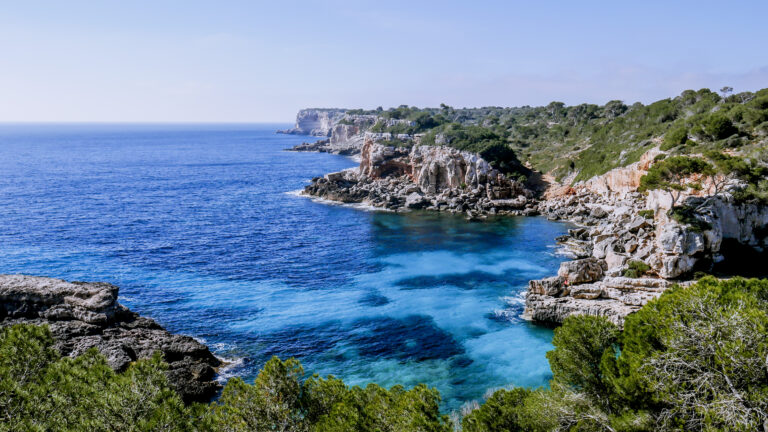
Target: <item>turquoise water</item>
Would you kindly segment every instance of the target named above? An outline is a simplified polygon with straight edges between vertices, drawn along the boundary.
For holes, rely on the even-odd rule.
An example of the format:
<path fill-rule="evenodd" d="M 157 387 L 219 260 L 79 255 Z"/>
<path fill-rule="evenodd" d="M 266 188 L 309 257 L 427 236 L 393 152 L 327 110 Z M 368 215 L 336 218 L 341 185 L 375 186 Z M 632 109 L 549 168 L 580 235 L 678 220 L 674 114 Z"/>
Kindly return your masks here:
<path fill-rule="evenodd" d="M 520 320 L 522 293 L 529 279 L 554 274 L 561 259 L 554 254 L 554 239 L 568 227 L 542 218 L 509 218 L 469 223 L 460 217 L 425 213 L 396 214 L 315 202 L 295 194 L 311 177 L 356 165 L 345 156 L 281 151 L 308 138 L 273 134 L 287 125 L 1 125 L 0 130 L 0 272 L 34 274 L 74 280 L 109 281 L 121 287 L 120 301 L 138 312 L 154 318 L 170 330 L 200 338 L 232 363 L 223 376 L 238 375 L 250 380 L 270 355 L 299 357 L 308 371 L 339 376 L 350 384 L 413 385 L 422 381 L 441 390 L 447 410 L 483 395 L 486 389 L 508 385 L 541 386 L 551 377 L 544 353 L 551 348 L 551 331 Z"/>

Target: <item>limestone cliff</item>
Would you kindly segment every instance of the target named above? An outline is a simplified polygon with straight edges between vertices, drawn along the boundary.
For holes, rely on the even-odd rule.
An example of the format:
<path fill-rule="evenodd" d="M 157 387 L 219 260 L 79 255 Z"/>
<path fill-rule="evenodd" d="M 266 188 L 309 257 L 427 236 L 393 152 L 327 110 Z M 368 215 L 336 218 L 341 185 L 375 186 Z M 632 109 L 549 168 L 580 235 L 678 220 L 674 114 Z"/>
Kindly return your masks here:
<path fill-rule="evenodd" d="M 430 210 L 457 212 L 468 212 L 471 217 L 476 214 L 513 214 L 530 213 L 535 205 L 532 195 L 522 184 L 506 178 L 478 155 L 448 147 L 420 145 L 420 136 L 365 133 L 361 155 L 361 163 L 357 169 L 331 174 L 315 179 L 305 190 L 306 194 L 344 202 L 359 202 L 395 210 L 401 210 L 422 208 Z M 399 146 L 388 145 L 394 138 L 405 145 Z"/>
<path fill-rule="evenodd" d="M 385 128 L 403 124 L 410 125 L 411 121 L 399 119 L 387 119 L 377 115 L 365 114 L 345 114 L 331 127 L 328 139 L 310 143 L 303 143 L 294 147 L 289 150 L 298 151 L 307 151 L 322 152 L 345 155 L 358 155 L 362 150 L 365 140 L 366 133 L 375 125 L 379 124 L 383 128 Z"/>
<path fill-rule="evenodd" d="M 298 112 L 294 128 L 285 130 L 278 131 L 278 133 L 317 136 L 326 137 L 330 136 L 332 128 L 337 124 L 346 113 L 346 109 L 303 109 Z"/>
<path fill-rule="evenodd" d="M 569 235 L 559 240 L 577 260 L 566 265 L 586 265 L 587 260 L 597 260 L 603 268 L 602 274 L 587 281 L 575 279 L 562 269 L 558 277 L 532 282 L 526 300 L 526 315 L 532 319 L 560 322 L 568 315 L 582 313 L 605 316 L 620 324 L 626 315 L 637 309 L 675 283 L 687 283 L 695 271 L 717 271 L 742 259 L 744 252 L 739 256 L 724 251 L 724 245 L 739 245 L 758 255 L 768 248 L 768 240 L 765 236 L 768 223 L 768 207 L 756 204 L 736 203 L 727 192 L 714 196 L 707 196 L 711 191 L 705 180 L 702 190 L 684 194 L 680 201 L 690 209 L 689 220 L 681 223 L 669 216 L 670 200 L 666 192 L 637 193 L 638 183 L 660 151 L 654 149 L 643 156 L 640 162 L 614 170 L 569 188 L 559 188 L 560 193 L 539 204 L 539 211 L 551 218 L 571 221 L 583 226 L 569 231 Z M 634 263 L 645 263 L 649 268 L 638 278 L 622 277 Z"/>

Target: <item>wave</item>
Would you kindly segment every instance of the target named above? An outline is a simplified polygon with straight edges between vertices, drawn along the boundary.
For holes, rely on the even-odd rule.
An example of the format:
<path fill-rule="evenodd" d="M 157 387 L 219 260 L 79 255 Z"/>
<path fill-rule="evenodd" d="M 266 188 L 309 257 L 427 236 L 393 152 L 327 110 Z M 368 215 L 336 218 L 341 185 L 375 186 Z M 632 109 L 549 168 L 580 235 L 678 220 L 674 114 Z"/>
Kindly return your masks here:
<path fill-rule="evenodd" d="M 393 210 L 385 208 L 379 207 L 364 203 L 344 203 L 323 198 L 313 196 L 305 194 L 303 189 L 289 191 L 284 193 L 287 195 L 304 198 L 306 198 L 312 201 L 324 204 L 357 209 L 358 210 L 380 212 L 394 212 Z"/>
<path fill-rule="evenodd" d="M 220 384 L 224 384 L 231 378 L 243 375 L 242 371 L 245 367 L 246 357 L 240 357 L 230 358 L 216 355 L 216 357 L 222 362 L 222 366 L 220 366 L 217 372 L 216 379 Z"/>

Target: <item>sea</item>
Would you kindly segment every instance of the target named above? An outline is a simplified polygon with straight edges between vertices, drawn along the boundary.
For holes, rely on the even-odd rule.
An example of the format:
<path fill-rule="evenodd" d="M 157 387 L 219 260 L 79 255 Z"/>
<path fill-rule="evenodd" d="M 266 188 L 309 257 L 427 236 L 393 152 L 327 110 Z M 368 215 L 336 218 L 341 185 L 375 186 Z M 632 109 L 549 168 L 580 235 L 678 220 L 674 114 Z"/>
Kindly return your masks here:
<path fill-rule="evenodd" d="M 467 401 L 481 400 L 489 390 L 512 386 L 545 387 L 552 375 L 544 353 L 551 350 L 552 330 L 520 319 L 528 280 L 553 275 L 564 258 L 558 255 L 554 239 L 570 227 L 541 217 L 505 217 L 470 223 L 463 216 L 422 212 L 398 213 L 312 200 L 297 193 L 314 177 L 357 166 L 351 158 L 332 154 L 288 152 L 284 149 L 317 138 L 274 133 L 291 125 L 277 124 L 1 124 L 0 129 L 0 273 L 17 273 L 83 281 L 107 281 L 120 287 L 119 301 L 138 313 L 153 318 L 170 331 L 196 337 L 227 362 L 219 377 L 223 382 L 236 375 L 250 382 L 271 356 L 299 358 L 308 374 L 333 375 L 352 385 L 413 386 L 421 382 L 440 390 L 445 410 L 459 409 Z"/>

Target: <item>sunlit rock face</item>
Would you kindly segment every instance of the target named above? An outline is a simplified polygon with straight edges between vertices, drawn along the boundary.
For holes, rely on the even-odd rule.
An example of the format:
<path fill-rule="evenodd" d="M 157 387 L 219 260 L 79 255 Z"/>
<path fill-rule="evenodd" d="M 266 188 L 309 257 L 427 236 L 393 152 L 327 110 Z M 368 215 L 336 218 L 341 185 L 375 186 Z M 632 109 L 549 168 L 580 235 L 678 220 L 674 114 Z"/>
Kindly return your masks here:
<path fill-rule="evenodd" d="M 690 180 L 702 185 L 701 190 L 690 190 L 681 194 L 676 204 L 688 208 L 687 220 L 678 220 L 669 215 L 672 200 L 668 191 L 637 192 L 640 180 L 660 152 L 652 148 L 638 162 L 566 188 L 558 188 L 556 193 L 550 193 L 547 200 L 539 203 L 538 210 L 552 219 L 567 220 L 582 225 L 558 240 L 576 261 L 564 265 L 558 277 L 531 282 L 526 303 L 526 316 L 536 320 L 560 322 L 571 314 L 585 314 L 605 316 L 620 325 L 626 315 L 634 311 L 675 283 L 688 284 L 697 271 L 716 272 L 727 263 L 741 264 L 740 269 L 759 261 L 758 256 L 768 250 L 768 206 L 751 203 L 738 203 L 726 192 L 716 196 L 710 179 L 698 177 Z M 578 272 L 591 272 L 588 259 L 598 260 L 605 270 L 602 276 L 583 279 Z M 648 268 L 641 274 L 633 273 L 630 268 L 644 265 Z M 725 189 L 739 185 L 729 180 Z M 735 245 L 737 250 L 724 248 L 726 244 Z M 632 273 L 636 277 L 622 277 Z"/>
<path fill-rule="evenodd" d="M 346 109 L 303 109 L 298 112 L 294 128 L 277 132 L 281 133 L 316 136 L 323 137 L 330 137 L 332 128 L 345 116 Z"/>
<path fill-rule="evenodd" d="M 358 168 L 315 178 L 305 190 L 307 194 L 345 203 L 365 203 L 373 206 L 397 210 L 421 209 L 467 213 L 469 218 L 487 214 L 535 214 L 536 201 L 532 192 L 521 183 L 505 177 L 479 155 L 444 146 L 426 146 L 420 144 L 421 137 L 417 135 L 366 132 Z"/>

